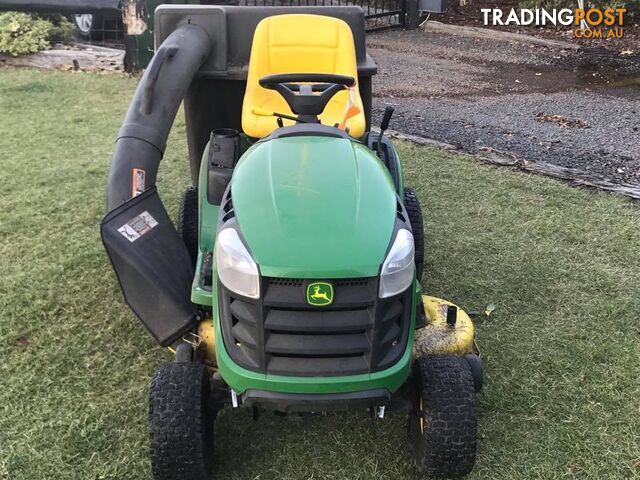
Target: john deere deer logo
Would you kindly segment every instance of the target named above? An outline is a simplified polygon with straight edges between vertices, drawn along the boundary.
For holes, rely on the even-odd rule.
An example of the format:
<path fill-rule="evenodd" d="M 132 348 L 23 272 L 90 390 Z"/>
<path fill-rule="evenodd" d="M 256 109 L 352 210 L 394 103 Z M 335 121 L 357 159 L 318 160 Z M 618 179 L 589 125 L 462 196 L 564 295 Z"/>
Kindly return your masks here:
<path fill-rule="evenodd" d="M 315 282 L 307 285 L 307 301 L 310 305 L 317 306 L 325 306 L 331 304 L 333 300 L 333 288 L 331 284 L 324 282 Z"/>

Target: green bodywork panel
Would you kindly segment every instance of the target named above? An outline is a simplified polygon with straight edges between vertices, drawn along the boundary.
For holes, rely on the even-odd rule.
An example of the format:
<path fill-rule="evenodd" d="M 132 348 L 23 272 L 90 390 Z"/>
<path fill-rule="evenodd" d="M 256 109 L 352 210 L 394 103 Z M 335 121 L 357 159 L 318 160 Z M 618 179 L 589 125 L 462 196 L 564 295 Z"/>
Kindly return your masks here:
<path fill-rule="evenodd" d="M 202 288 L 203 281 L 202 276 L 202 263 L 205 252 L 213 252 L 215 242 L 216 228 L 218 219 L 219 207 L 208 202 L 207 199 L 207 161 L 209 154 L 209 146 L 208 143 L 204 151 L 200 168 L 198 189 L 199 217 L 199 249 L 197 262 L 195 270 L 196 274 L 193 282 L 191 300 L 197 304 L 209 306 L 212 304 L 212 292 Z"/>
<path fill-rule="evenodd" d="M 376 276 L 390 242 L 396 216 L 396 194 L 390 175 L 378 157 L 364 145 L 342 138 L 312 136 L 308 137 L 287 137 L 258 143 L 246 152 L 236 167 L 231 183 L 232 201 L 241 232 L 262 274 L 266 276 L 300 278 L 339 278 Z"/>
<path fill-rule="evenodd" d="M 379 198 L 377 192 L 392 192 L 393 184 L 389 172 L 376 155 L 363 145 L 346 140 L 324 137 L 293 137 L 258 143 L 243 156 L 234 173 L 234 204 L 237 216 L 238 201 L 243 204 L 241 217 L 249 219 L 241 224 L 243 235 L 248 238 L 246 230 L 250 230 L 255 241 L 247 240 L 254 256 L 256 248 L 266 250 L 266 254 L 274 258 L 270 266 L 257 261 L 263 275 L 302 278 L 333 278 L 377 275 L 379 266 L 388 244 L 393 226 L 390 213 L 392 204 L 395 211 L 395 195 L 388 193 Z M 219 207 L 208 203 L 206 195 L 208 144 L 201 163 L 199 179 L 199 252 L 192 292 L 192 301 L 199 305 L 212 306 L 212 292 L 202 288 L 201 268 L 204 252 L 213 252 Z M 344 225 L 349 219 L 348 214 L 355 215 L 362 221 L 364 213 L 358 211 L 364 198 L 367 203 L 372 199 L 376 200 L 374 208 L 365 208 L 370 224 L 364 224 L 360 238 L 371 232 L 379 237 L 372 243 L 370 236 L 360 245 L 350 242 L 352 249 L 360 252 L 361 258 L 370 253 L 373 260 L 366 268 L 355 268 L 351 257 L 340 247 L 337 255 L 332 255 L 334 270 L 317 257 L 318 232 L 332 239 L 334 244 L 346 243 L 345 232 L 337 239 L 331 232 L 334 226 L 343 232 L 356 227 L 356 223 Z M 253 210 L 258 203 L 252 192 L 258 182 L 261 186 L 262 197 L 268 195 L 268 205 L 275 206 L 270 212 L 271 218 L 277 217 L 280 228 L 283 222 L 289 222 L 287 232 L 300 232 L 301 228 L 307 229 L 299 243 L 297 264 L 294 269 L 286 258 L 280 265 L 275 254 L 281 259 L 287 256 L 293 239 L 289 234 L 274 232 L 268 237 L 260 232 L 273 230 L 273 225 Z M 322 216 L 314 213 L 311 217 L 306 210 L 310 203 L 328 205 L 341 215 L 335 217 L 325 210 Z M 274 165 L 278 171 L 275 177 L 283 180 L 278 188 L 273 188 Z M 402 171 L 398 161 L 400 185 L 398 192 L 403 192 Z M 273 252 L 269 249 L 274 237 L 279 237 Z M 261 227 L 252 228 L 251 218 L 260 222 Z M 314 145 L 312 155 L 301 145 Z M 274 162 L 269 159 L 275 154 L 282 160 Z M 384 252 L 375 256 L 376 245 Z M 328 242 L 322 241 L 324 251 L 328 251 Z M 235 195 L 239 189 L 243 198 L 237 199 Z M 295 191 L 291 188 L 292 180 L 297 182 Z M 243 172 L 243 181 L 239 180 L 239 170 Z M 384 209 L 374 210 L 382 202 Z M 329 221 L 322 225 L 322 219 L 328 217 Z M 321 192 L 329 201 L 319 198 Z M 311 159 L 317 164 L 308 166 Z M 361 189 L 362 181 L 368 183 Z"/>
<path fill-rule="evenodd" d="M 212 251 L 215 243 L 216 230 L 217 226 L 219 210 L 219 206 L 211 204 L 207 200 L 207 174 L 209 151 L 209 143 L 204 150 L 200 168 L 198 189 L 199 195 L 199 234 L 198 243 L 200 251 Z"/>
<path fill-rule="evenodd" d="M 232 201 L 241 232 L 263 276 L 322 279 L 377 276 L 391 239 L 396 217 L 396 192 L 389 172 L 376 155 L 363 145 L 346 139 L 314 136 L 310 137 L 289 137 L 256 143 L 242 157 L 235 169 L 231 182 Z M 396 364 L 386 370 L 368 374 L 322 377 L 283 376 L 255 372 L 239 366 L 230 357 L 221 340 L 215 343 L 218 369 L 227 384 L 240 395 L 249 389 L 288 393 L 322 394 L 352 392 L 381 388 L 394 392 L 400 388 L 410 374 L 414 334 L 416 306 L 420 301 L 420 286 L 415 280 L 410 330 L 406 350 Z M 202 288 L 201 267 L 204 255 L 214 249 L 219 207 L 208 203 L 206 193 L 208 146 L 204 152 L 199 181 L 199 252 L 191 298 L 196 304 L 211 305 L 216 338 L 223 339 L 218 312 L 217 275 L 214 261 L 212 276 L 214 280 L 211 291 Z M 317 293 L 320 304 L 322 296 L 331 299 L 332 293 L 321 288 Z M 313 289 L 308 295 L 317 294 Z"/>
<path fill-rule="evenodd" d="M 404 182 L 402 166 L 400 161 L 400 157 L 397 151 L 393 145 L 391 147 L 398 161 L 396 165 L 398 176 L 399 183 L 398 187 L 398 194 L 400 199 L 404 204 Z"/>

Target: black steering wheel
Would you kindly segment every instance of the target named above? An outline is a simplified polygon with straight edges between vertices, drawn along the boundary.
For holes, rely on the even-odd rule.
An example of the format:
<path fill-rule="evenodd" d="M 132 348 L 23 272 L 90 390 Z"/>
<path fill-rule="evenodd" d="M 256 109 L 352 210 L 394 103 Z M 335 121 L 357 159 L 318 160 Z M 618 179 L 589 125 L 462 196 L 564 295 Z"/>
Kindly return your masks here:
<path fill-rule="evenodd" d="M 292 112 L 303 117 L 312 117 L 317 121 L 317 116 L 321 114 L 329 101 L 338 92 L 355 85 L 355 79 L 350 76 L 333 74 L 313 73 L 289 73 L 287 74 L 276 74 L 263 77 L 259 80 L 259 84 L 264 88 L 275 90 L 285 99 Z"/>

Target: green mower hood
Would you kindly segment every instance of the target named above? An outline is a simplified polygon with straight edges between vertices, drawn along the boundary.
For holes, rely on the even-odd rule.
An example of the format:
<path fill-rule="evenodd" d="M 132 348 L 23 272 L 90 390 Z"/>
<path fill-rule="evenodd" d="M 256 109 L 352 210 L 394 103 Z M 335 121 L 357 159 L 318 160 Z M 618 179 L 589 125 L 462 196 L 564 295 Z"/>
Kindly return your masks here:
<path fill-rule="evenodd" d="M 277 277 L 304 278 L 341 278 L 377 276 L 390 242 L 395 223 L 397 198 L 391 178 L 381 161 L 363 145 L 347 139 L 317 136 L 279 138 L 257 143 L 242 158 L 236 168 L 231 183 L 231 194 L 235 215 L 245 240 L 263 275 Z"/>

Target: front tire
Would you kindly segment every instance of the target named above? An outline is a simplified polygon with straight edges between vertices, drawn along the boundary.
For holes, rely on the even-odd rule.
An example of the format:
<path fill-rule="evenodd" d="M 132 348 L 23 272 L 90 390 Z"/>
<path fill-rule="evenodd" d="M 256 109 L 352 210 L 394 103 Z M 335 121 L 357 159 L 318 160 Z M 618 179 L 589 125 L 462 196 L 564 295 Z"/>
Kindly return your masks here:
<path fill-rule="evenodd" d="M 477 404 L 473 379 L 467 361 L 461 357 L 450 355 L 430 355 L 416 359 L 413 372 L 416 389 L 414 411 L 410 416 L 409 426 L 414 458 L 419 471 L 436 477 L 461 477 L 471 472 L 475 463 L 477 427 Z"/>
<path fill-rule="evenodd" d="M 149 398 L 150 457 L 153 474 L 156 480 L 208 480 L 212 477 L 214 454 L 214 423 L 217 412 L 211 405 L 210 398 L 211 393 L 208 369 L 203 364 L 191 362 L 185 363 L 176 362 L 167 365 L 157 370 L 151 383 Z"/>
<path fill-rule="evenodd" d="M 421 282 L 424 265 L 424 230 L 422 213 L 420 204 L 417 196 L 413 188 L 406 187 L 404 193 L 404 205 L 408 215 L 414 239 L 416 274 L 416 276 L 419 282 Z"/>
<path fill-rule="evenodd" d="M 196 265 L 198 253 L 198 230 L 199 226 L 198 213 L 198 188 L 194 186 L 188 186 L 181 200 L 177 223 L 177 231 L 183 240 L 186 246 L 194 266 Z"/>

